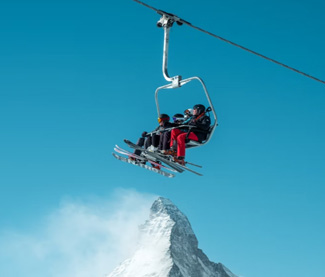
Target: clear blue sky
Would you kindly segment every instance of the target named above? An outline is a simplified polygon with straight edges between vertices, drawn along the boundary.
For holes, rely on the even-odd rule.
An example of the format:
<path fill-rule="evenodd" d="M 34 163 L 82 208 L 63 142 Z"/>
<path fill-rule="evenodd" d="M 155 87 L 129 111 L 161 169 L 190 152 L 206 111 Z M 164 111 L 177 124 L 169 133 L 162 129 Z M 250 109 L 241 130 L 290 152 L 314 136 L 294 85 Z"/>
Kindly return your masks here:
<path fill-rule="evenodd" d="M 155 26 L 159 16 L 152 11 L 132 1 L 69 1 L 3 1 L 0 10 L 0 189 L 0 230 L 13 230 L 22 233 L 32 230 L 42 223 L 42 218 L 56 209 L 63 198 L 84 199 L 91 197 L 109 199 L 117 188 L 132 189 L 145 194 L 159 195 L 171 199 L 188 217 L 198 238 L 200 246 L 212 261 L 222 262 L 238 275 L 248 277 L 288 277 L 323 276 L 325 271 L 325 186 L 325 85 L 307 78 L 185 26 L 174 26 L 171 32 L 169 74 L 187 77 L 197 75 L 203 78 L 209 90 L 219 118 L 219 126 L 212 141 L 204 147 L 187 151 L 188 160 L 204 165 L 202 178 L 185 172 L 172 180 L 117 161 L 110 155 L 115 144 L 124 147 L 123 138 L 135 141 L 144 129 L 149 131 L 156 127 L 155 89 L 166 83 L 161 73 L 163 31 Z M 177 14 L 193 24 L 324 80 L 325 76 L 324 2 L 319 0 L 305 1 L 230 1 L 156 0 L 147 2 L 155 7 Z M 178 100 L 173 90 L 165 95 L 162 110 L 171 114 L 189 108 L 187 103 L 204 103 L 204 94 L 183 88 L 184 103 Z M 179 110 L 170 109 L 177 102 Z"/>

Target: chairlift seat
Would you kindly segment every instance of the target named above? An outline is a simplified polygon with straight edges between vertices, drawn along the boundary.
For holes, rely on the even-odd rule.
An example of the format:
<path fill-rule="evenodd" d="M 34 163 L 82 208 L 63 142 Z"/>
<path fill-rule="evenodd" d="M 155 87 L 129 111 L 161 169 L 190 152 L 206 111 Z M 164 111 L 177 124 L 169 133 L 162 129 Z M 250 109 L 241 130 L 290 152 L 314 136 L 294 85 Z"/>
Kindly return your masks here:
<path fill-rule="evenodd" d="M 214 124 L 210 126 L 208 132 L 207 130 L 207 134 L 206 139 L 201 142 L 193 140 L 188 139 L 188 141 L 186 143 L 186 148 L 191 148 L 199 146 L 201 146 L 209 141 L 211 134 L 212 134 L 215 127 L 215 124 Z"/>

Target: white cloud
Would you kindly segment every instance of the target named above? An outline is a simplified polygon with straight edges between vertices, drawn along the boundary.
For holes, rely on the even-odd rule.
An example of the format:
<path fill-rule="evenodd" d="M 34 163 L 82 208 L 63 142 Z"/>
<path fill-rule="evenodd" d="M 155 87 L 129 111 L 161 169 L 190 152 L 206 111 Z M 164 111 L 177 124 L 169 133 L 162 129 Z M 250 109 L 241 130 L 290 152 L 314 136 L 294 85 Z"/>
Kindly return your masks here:
<path fill-rule="evenodd" d="M 148 218 L 150 207 L 156 197 L 152 195 L 142 194 L 128 190 L 118 190 L 111 199 L 107 200 L 97 198 L 90 201 L 63 200 L 60 207 L 45 218 L 41 220 L 35 231 L 27 233 L 21 233 L 13 231 L 0 234 L 0 276 L 43 277 L 102 277 L 109 273 L 121 262 L 132 255 L 135 249 L 138 233 L 138 226 Z"/>

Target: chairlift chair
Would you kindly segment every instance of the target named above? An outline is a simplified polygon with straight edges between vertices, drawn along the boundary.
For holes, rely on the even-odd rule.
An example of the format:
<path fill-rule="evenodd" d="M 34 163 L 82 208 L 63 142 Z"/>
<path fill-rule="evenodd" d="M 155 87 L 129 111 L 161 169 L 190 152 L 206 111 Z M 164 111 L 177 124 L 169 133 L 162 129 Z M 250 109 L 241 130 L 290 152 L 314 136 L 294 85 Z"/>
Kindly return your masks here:
<path fill-rule="evenodd" d="M 170 29 L 175 21 L 178 25 L 182 25 L 179 18 L 174 15 L 160 11 L 162 16 L 157 23 L 158 27 L 164 27 L 164 36 L 163 59 L 163 63 L 162 67 L 163 75 L 167 82 L 169 82 L 168 84 L 158 87 L 155 92 L 155 98 L 158 115 L 159 117 L 160 111 L 158 97 L 158 93 L 166 89 L 175 89 L 180 87 L 190 82 L 194 81 L 198 81 L 201 85 L 209 104 L 209 108 L 207 110 L 212 112 L 214 120 L 214 123 L 212 124 L 207 132 L 207 136 L 205 140 L 201 142 L 190 140 L 186 143 L 186 148 L 198 147 L 203 145 L 209 142 L 214 132 L 217 125 L 218 125 L 216 113 L 207 89 L 202 79 L 196 76 L 185 79 L 178 75 L 173 77 L 169 77 L 167 67 L 168 57 L 169 37 L 170 33 Z"/>

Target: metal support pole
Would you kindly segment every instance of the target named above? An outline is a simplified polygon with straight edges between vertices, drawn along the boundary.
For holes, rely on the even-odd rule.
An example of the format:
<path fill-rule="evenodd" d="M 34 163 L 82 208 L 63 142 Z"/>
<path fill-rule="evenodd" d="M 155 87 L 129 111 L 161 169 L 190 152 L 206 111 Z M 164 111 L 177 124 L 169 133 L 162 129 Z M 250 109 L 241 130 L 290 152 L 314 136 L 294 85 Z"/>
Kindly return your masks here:
<path fill-rule="evenodd" d="M 181 76 L 178 76 L 170 77 L 168 73 L 168 57 L 169 41 L 170 29 L 172 26 L 174 22 L 174 20 L 164 14 L 157 24 L 158 27 L 163 27 L 164 29 L 164 39 L 163 54 L 163 58 L 162 69 L 163 75 L 166 80 L 167 81 L 172 83 L 172 87 L 175 88 L 180 86 L 180 84 Z"/>
<path fill-rule="evenodd" d="M 164 26 L 164 37 L 163 54 L 163 58 L 162 69 L 164 78 L 169 82 L 173 81 L 172 80 L 169 76 L 167 68 L 168 66 L 168 52 L 170 27 L 166 26 Z"/>

